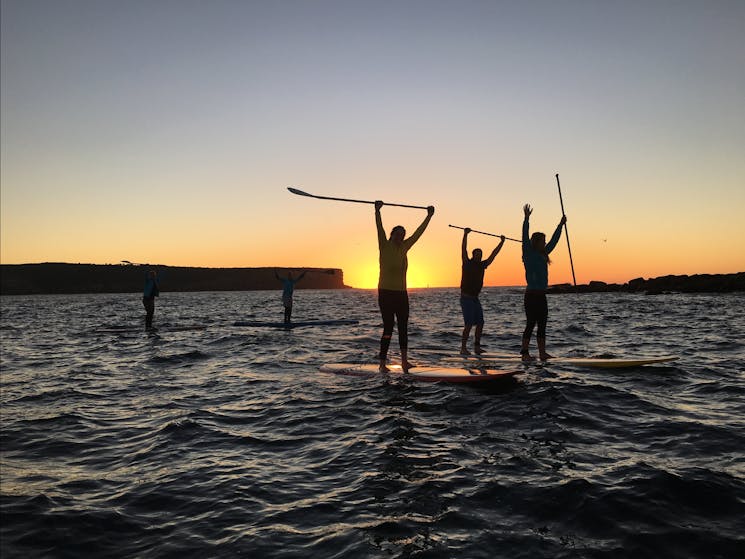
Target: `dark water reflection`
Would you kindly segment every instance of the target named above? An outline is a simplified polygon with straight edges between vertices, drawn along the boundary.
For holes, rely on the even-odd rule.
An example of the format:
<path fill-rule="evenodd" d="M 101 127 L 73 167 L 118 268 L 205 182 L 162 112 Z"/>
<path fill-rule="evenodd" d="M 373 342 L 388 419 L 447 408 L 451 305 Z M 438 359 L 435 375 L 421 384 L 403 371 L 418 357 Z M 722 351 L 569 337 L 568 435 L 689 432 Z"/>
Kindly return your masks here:
<path fill-rule="evenodd" d="M 581 369 L 555 363 L 525 369 L 516 382 L 480 387 L 337 376 L 317 372 L 323 362 L 373 361 L 381 327 L 373 291 L 298 291 L 295 319 L 355 318 L 356 326 L 270 330 L 231 327 L 236 320 L 274 320 L 282 318 L 277 292 L 163 294 L 155 311 L 159 332 L 99 333 L 99 327 L 142 323 L 141 303 L 132 295 L 2 297 L 0 550 L 3 557 L 731 557 L 745 557 L 745 343 L 743 295 L 566 295 L 550 297 L 549 346 L 554 354 L 581 356 L 680 355 L 679 362 L 624 370 Z M 411 353 L 416 361 L 438 360 L 429 350 L 457 350 L 461 326 L 456 290 L 412 290 Z M 523 324 L 520 289 L 486 289 L 482 297 L 487 317 L 484 342 L 493 351 L 517 351 Z M 204 331 L 168 331 L 168 325 L 204 324 Z"/>

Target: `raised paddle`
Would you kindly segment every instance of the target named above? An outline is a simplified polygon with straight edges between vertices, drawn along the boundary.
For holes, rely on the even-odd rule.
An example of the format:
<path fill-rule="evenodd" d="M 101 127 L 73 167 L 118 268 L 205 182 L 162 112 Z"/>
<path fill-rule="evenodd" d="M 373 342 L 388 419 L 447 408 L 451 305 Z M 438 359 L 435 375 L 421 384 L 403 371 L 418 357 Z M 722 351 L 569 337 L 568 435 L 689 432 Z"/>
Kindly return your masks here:
<path fill-rule="evenodd" d="M 569 238 L 568 229 L 565 221 L 564 225 L 567 242 L 569 255 L 570 259 L 570 263 L 573 279 L 575 288 L 577 284 L 574 270 L 571 249 Z M 565 216 L 563 201 L 559 179 L 559 175 L 557 172 L 556 178 L 562 212 L 562 217 L 566 217 Z"/>
<path fill-rule="evenodd" d="M 297 195 L 309 197 L 318 199 L 339 201 L 370 204 L 375 204 L 375 201 L 360 200 L 314 195 L 292 187 L 287 187 L 290 192 Z M 421 209 L 428 209 L 427 207 L 421 206 L 398 204 L 384 202 L 384 205 L 408 208 Z"/>
<path fill-rule="evenodd" d="M 471 232 L 496 237 L 501 237 L 501 235 L 475 230 L 471 229 Z M 454 228 L 463 230 L 467 228 L 449 224 L 448 226 Z M 505 236 L 505 239 L 517 242 L 521 242 L 520 240 L 508 237 Z"/>

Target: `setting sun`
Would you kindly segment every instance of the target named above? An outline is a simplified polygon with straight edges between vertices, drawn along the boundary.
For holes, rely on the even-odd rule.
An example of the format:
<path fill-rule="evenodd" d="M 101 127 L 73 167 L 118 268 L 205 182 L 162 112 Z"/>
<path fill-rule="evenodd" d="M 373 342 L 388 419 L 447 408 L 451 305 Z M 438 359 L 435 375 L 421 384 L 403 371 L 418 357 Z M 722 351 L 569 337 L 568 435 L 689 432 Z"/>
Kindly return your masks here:
<path fill-rule="evenodd" d="M 420 288 L 432 286 L 432 275 L 428 269 L 417 266 L 412 266 L 410 265 L 408 270 L 407 285 L 410 288 Z"/>
<path fill-rule="evenodd" d="M 346 285 L 357 288 L 368 289 L 376 288 L 378 284 L 379 266 L 377 258 L 369 258 L 360 264 L 344 270 L 344 281 Z"/>

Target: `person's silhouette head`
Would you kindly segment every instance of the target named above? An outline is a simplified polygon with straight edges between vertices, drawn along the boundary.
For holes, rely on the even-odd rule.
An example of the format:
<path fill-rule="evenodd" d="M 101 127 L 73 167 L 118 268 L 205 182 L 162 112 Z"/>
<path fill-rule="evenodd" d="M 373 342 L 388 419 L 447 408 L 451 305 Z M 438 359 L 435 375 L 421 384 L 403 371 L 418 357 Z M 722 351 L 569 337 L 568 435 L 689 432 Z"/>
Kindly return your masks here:
<path fill-rule="evenodd" d="M 534 249 L 539 251 L 543 251 L 546 245 L 545 234 L 541 232 L 534 232 L 531 236 L 531 244 Z"/>
<path fill-rule="evenodd" d="M 404 226 L 398 225 L 391 230 L 390 239 L 392 241 L 399 245 L 402 244 L 405 238 L 405 234 L 406 232 Z"/>

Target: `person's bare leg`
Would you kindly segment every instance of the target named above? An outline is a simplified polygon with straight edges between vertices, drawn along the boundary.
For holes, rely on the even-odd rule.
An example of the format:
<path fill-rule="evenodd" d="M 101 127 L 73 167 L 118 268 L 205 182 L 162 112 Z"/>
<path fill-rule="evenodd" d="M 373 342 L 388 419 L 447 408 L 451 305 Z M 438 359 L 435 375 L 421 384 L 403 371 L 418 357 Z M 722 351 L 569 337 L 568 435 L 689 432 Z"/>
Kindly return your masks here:
<path fill-rule="evenodd" d="M 479 324 L 480 325 L 476 325 L 475 332 L 475 342 L 474 351 L 477 355 L 485 353 L 481 346 L 481 340 L 483 328 L 483 325 Z"/>
<path fill-rule="evenodd" d="M 532 361 L 534 358 L 530 355 L 529 350 L 530 337 L 523 337 L 522 340 L 521 351 L 520 351 L 523 361 Z"/>
<path fill-rule="evenodd" d="M 387 353 L 391 338 L 391 335 L 383 333 L 381 340 L 381 347 L 379 355 L 379 368 L 380 372 L 389 372 L 387 365 Z"/>
<path fill-rule="evenodd" d="M 546 338 L 537 338 L 537 343 L 539 351 L 539 356 L 540 360 L 546 360 L 554 357 L 546 352 Z"/>
<path fill-rule="evenodd" d="M 463 355 L 471 355 L 467 349 L 467 344 L 471 329 L 471 325 L 465 325 L 463 330 L 461 344 L 461 349 L 460 353 Z"/>

